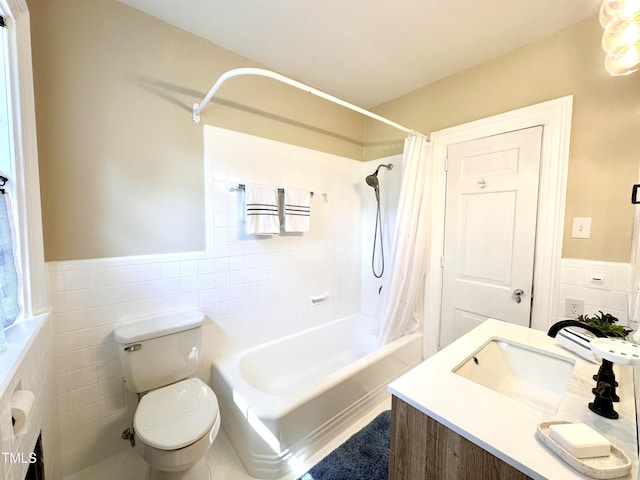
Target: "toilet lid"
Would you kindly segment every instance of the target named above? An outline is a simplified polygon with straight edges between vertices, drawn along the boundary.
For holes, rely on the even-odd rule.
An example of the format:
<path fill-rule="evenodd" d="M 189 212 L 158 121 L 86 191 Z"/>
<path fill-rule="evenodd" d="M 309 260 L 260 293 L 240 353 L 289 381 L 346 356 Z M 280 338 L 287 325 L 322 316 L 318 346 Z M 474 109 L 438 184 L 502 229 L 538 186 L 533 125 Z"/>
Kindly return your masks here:
<path fill-rule="evenodd" d="M 209 432 L 217 418 L 219 414 L 217 399 L 213 391 L 203 382 L 196 378 L 182 381 L 150 392 L 142 397 L 134 416 L 134 428 L 136 436 L 146 444 L 161 450 L 174 450 L 182 448 L 193 443 Z"/>

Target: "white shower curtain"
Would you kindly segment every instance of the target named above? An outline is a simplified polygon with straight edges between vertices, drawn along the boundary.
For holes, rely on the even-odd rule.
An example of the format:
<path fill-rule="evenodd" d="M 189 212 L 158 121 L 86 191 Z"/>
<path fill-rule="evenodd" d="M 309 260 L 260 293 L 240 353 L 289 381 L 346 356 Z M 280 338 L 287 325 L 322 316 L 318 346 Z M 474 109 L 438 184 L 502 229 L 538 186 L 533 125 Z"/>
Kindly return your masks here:
<path fill-rule="evenodd" d="M 415 132 L 405 140 L 403 156 L 403 171 L 396 223 L 389 263 L 391 267 L 382 292 L 384 296 L 379 317 L 379 326 L 378 339 L 380 344 L 385 344 L 415 330 L 421 325 L 422 319 L 424 284 L 425 275 L 430 249 L 431 219 L 432 215 L 429 188 L 433 174 L 433 166 L 429 165 L 430 153 L 432 146 L 427 137 Z"/>

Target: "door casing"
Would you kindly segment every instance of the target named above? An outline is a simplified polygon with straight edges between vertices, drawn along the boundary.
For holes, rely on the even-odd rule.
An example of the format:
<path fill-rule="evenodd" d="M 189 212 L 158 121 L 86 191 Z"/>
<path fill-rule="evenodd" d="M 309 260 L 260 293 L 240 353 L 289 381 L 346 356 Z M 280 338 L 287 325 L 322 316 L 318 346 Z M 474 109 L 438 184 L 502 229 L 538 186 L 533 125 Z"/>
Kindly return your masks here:
<path fill-rule="evenodd" d="M 438 351 L 440 334 L 440 319 L 442 292 L 442 274 L 441 261 L 444 245 L 446 179 L 445 162 L 448 146 L 454 144 L 511 131 L 542 125 L 543 131 L 540 172 L 540 192 L 536 240 L 534 274 L 535 279 L 531 318 L 531 327 L 544 331 L 556 321 L 559 296 L 560 266 L 564 225 L 564 218 L 573 95 L 556 99 L 431 133 L 433 145 L 430 161 L 436 165 L 430 190 L 433 207 L 431 249 L 425 285 L 425 306 L 423 327 L 425 358 L 430 356 Z"/>

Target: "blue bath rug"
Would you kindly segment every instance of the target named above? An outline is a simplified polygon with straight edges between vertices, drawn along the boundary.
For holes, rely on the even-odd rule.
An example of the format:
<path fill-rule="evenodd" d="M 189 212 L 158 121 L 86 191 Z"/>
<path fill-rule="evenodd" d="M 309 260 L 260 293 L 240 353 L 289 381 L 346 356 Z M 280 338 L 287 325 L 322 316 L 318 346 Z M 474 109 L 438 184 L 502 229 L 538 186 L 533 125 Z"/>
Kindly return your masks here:
<path fill-rule="evenodd" d="M 381 413 L 370 423 L 340 446 L 312 468 L 297 480 L 388 480 L 388 466 L 390 439 L 390 424 L 391 410 Z"/>

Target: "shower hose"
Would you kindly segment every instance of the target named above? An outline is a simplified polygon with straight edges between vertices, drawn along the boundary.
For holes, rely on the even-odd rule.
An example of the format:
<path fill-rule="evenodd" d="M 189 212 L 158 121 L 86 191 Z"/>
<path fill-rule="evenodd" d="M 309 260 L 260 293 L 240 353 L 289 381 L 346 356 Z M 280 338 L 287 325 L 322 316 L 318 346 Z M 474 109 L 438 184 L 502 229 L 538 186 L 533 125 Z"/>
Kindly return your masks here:
<path fill-rule="evenodd" d="M 374 236 L 372 253 L 371 264 L 373 275 L 377 278 L 381 278 L 383 275 L 385 266 L 384 259 L 383 234 L 382 229 L 381 212 L 379 188 L 376 185 L 375 192 L 377 205 L 376 212 L 376 219 L 374 231 Z M 378 243 L 380 248 L 381 258 L 381 267 L 379 272 L 376 271 L 375 262 L 376 247 Z M 379 243 L 378 241 L 378 235 L 379 236 Z"/>

